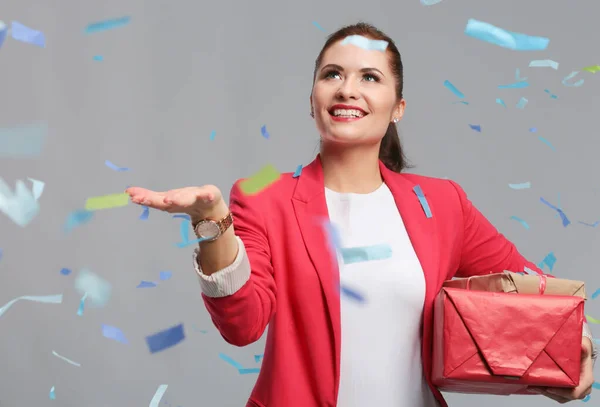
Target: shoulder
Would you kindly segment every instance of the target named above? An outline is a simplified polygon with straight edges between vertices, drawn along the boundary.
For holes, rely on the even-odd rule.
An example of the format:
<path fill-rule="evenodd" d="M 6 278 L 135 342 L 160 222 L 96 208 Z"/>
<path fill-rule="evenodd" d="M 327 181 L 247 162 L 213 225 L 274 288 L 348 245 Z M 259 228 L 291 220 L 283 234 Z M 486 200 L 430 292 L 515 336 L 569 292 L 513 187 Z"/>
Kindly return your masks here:
<path fill-rule="evenodd" d="M 289 198 L 292 196 L 298 181 L 298 177 L 293 177 L 294 173 L 290 172 L 280 174 L 278 179 L 261 188 L 259 192 L 252 194 L 246 194 L 240 186 L 248 178 L 243 178 L 236 180 L 231 190 L 230 196 L 230 200 L 237 200 L 242 199 L 254 205 L 258 205 L 271 203 L 275 201 L 279 201 L 283 198 Z"/>
<path fill-rule="evenodd" d="M 403 177 L 412 183 L 420 186 L 425 196 L 432 196 L 446 198 L 461 198 L 461 195 L 465 194 L 461 186 L 455 181 L 445 178 L 439 178 L 407 173 L 397 174 Z"/>

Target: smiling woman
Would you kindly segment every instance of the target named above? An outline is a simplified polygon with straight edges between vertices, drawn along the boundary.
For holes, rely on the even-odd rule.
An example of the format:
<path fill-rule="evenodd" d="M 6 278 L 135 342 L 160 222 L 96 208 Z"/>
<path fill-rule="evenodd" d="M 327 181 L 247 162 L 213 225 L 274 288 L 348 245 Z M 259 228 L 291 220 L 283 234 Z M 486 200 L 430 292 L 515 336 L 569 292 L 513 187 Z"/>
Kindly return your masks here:
<path fill-rule="evenodd" d="M 366 135 L 366 141 L 379 146 L 378 156 L 388 169 L 398 173 L 410 167 L 404 154 L 395 123 L 402 118 L 405 106 L 403 95 L 403 66 L 400 54 L 393 40 L 381 31 L 369 24 L 359 23 L 338 30 L 328 38 L 316 60 L 313 78 L 313 87 L 311 95 L 311 115 L 315 118 L 325 149 L 328 141 L 344 142 L 352 138 L 352 133 Z M 341 41 L 351 36 L 359 36 L 373 40 L 387 42 L 386 52 L 367 50 Z M 354 122 L 369 115 L 377 115 L 369 120 L 364 120 L 363 126 L 372 129 L 366 133 L 358 127 L 328 126 L 328 124 Z M 351 95 L 360 91 L 365 99 L 360 103 L 340 103 L 340 98 L 357 99 Z M 387 116 L 388 122 L 387 128 L 383 127 L 386 121 L 378 120 L 378 116 Z M 343 87 L 338 86 L 340 81 L 344 83 Z"/>

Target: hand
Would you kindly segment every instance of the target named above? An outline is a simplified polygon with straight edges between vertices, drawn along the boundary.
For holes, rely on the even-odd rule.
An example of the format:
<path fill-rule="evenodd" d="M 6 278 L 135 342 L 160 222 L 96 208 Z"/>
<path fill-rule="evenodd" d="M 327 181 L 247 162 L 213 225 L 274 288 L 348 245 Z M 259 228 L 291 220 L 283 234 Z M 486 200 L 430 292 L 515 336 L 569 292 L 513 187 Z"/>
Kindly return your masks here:
<path fill-rule="evenodd" d="M 190 215 L 192 221 L 204 219 L 211 216 L 218 209 L 224 205 L 221 192 L 215 185 L 206 185 L 201 187 L 189 187 L 171 190 L 164 192 L 157 192 L 142 188 L 136 187 L 130 187 L 125 192 L 130 195 L 132 202 L 170 213 L 184 213 Z"/>
<path fill-rule="evenodd" d="M 588 337 L 583 337 L 582 343 L 580 381 L 578 386 L 574 388 L 561 388 L 539 387 L 530 387 L 529 389 L 540 393 L 562 404 L 574 400 L 583 399 L 592 392 L 592 384 L 594 383 L 593 370 L 593 362 L 591 357 L 592 353 L 592 344 Z"/>

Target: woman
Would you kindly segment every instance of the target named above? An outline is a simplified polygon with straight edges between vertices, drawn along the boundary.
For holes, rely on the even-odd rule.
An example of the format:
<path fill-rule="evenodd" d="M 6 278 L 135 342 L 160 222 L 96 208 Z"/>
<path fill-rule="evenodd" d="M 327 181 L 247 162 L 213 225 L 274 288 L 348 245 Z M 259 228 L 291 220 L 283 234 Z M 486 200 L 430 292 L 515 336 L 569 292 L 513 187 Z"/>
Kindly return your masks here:
<path fill-rule="evenodd" d="M 403 72 L 399 51 L 391 39 L 372 26 L 362 23 L 345 27 L 330 36 L 317 59 L 310 102 L 311 112 L 322 139 L 320 155 L 296 177 L 284 173 L 280 180 L 255 196 L 244 196 L 236 182 L 231 191 L 229 208 L 217 187 L 210 185 L 159 192 L 138 188 L 128 188 L 133 202 L 161 210 L 189 214 L 197 236 L 210 239 L 202 242 L 194 255 L 205 304 L 217 328 L 228 343 L 243 347 L 258 340 L 269 325 L 262 368 L 247 406 L 272 407 L 348 406 L 417 407 L 448 405 L 430 381 L 433 301 L 444 280 L 506 270 L 522 271 L 527 267 L 543 272 L 526 260 L 473 206 L 464 192 L 455 182 L 402 173 L 406 165 L 395 125 L 404 115 Z M 338 265 L 329 254 L 327 237 L 321 225 L 328 218 L 339 228 L 343 247 L 361 247 L 387 244 L 393 250 L 385 259 Z M 539 389 L 544 394 L 560 402 L 582 398 L 590 392 L 593 381 L 591 334 L 582 339 L 582 381 L 577 389 Z M 385 52 L 342 43 L 346 37 L 353 36 L 389 42 Z M 367 303 L 361 306 L 339 295 L 339 284 L 353 286 L 367 297 Z M 418 187 L 424 192 L 432 215 L 427 214 L 418 197 Z"/>

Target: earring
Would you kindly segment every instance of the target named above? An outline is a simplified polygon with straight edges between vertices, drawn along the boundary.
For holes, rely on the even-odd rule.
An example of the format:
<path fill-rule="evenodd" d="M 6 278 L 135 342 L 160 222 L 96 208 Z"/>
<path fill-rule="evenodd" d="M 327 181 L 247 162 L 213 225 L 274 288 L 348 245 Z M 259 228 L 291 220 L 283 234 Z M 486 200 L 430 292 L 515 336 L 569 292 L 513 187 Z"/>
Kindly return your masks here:
<path fill-rule="evenodd" d="M 394 118 L 393 121 L 393 123 L 398 123 L 399 121 L 399 119 L 398 118 Z"/>
<path fill-rule="evenodd" d="M 313 119 L 314 117 L 314 112 L 312 111 L 311 110 L 310 115 Z"/>

